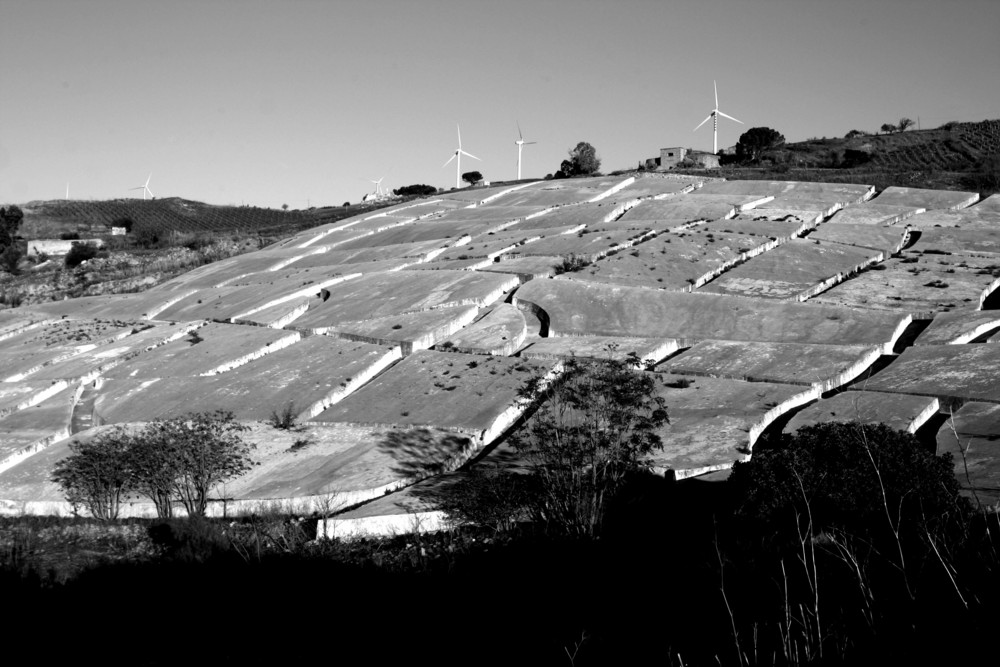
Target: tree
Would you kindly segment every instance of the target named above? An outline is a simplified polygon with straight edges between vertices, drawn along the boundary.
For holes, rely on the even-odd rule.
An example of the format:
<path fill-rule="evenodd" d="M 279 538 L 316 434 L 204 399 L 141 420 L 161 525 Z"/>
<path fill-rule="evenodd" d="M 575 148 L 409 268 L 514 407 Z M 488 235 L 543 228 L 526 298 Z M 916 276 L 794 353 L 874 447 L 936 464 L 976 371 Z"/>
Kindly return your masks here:
<path fill-rule="evenodd" d="M 616 359 L 614 347 L 609 347 L 607 357 L 599 360 L 569 359 L 559 377 L 550 384 L 538 376 L 527 383 L 520 394 L 522 400 L 539 406 L 523 428 L 511 437 L 512 444 L 529 465 L 533 488 L 537 490 L 530 500 L 534 513 L 551 528 L 570 534 L 592 536 L 600 531 L 607 504 L 621 489 L 629 476 L 646 468 L 648 454 L 663 447 L 657 432 L 668 420 L 664 400 L 656 394 L 654 376 L 636 369 L 641 365 L 635 353 Z"/>
<path fill-rule="evenodd" d="M 83 505 L 97 518 L 108 520 L 117 518 L 120 501 L 133 493 L 152 499 L 159 517 L 171 517 L 173 503 L 180 500 L 190 516 L 204 516 L 210 490 L 220 483 L 244 473 L 250 468 L 250 447 L 238 435 L 247 428 L 234 421 L 232 413 L 217 411 L 151 422 L 140 431 L 132 432 L 119 426 L 84 443 L 74 441 L 70 446 L 71 454 L 57 465 L 52 479 L 62 486 L 67 499 L 75 505 Z"/>
<path fill-rule="evenodd" d="M 4 248 L 15 243 L 16 239 L 16 233 L 23 219 L 23 213 L 19 207 L 14 205 L 4 208 L 0 206 L 0 249 Z"/>
<path fill-rule="evenodd" d="M 889 123 L 884 123 L 880 128 L 881 132 L 888 134 L 894 133 L 897 129 L 897 125 Z"/>
<path fill-rule="evenodd" d="M 915 124 L 914 120 L 904 117 L 898 121 L 897 127 L 899 132 L 904 132 Z"/>
<path fill-rule="evenodd" d="M 56 465 L 52 479 L 62 487 L 67 500 L 75 506 L 82 505 L 96 518 L 102 520 L 115 520 L 118 516 L 121 501 L 126 498 L 135 481 L 135 470 L 130 453 L 135 439 L 124 427 L 116 427 L 110 431 L 101 434 L 86 442 L 74 441 L 69 445 L 71 454 Z"/>
<path fill-rule="evenodd" d="M 393 194 L 400 196 L 426 196 L 434 194 L 438 191 L 436 188 L 432 186 L 424 184 L 414 184 L 412 185 L 404 186 L 393 190 Z"/>
<path fill-rule="evenodd" d="M 783 145 L 785 141 L 784 136 L 775 130 L 767 127 L 754 127 L 742 134 L 736 146 L 736 154 L 739 161 L 744 162 L 755 162 L 759 161 L 763 153 Z"/>
<path fill-rule="evenodd" d="M 174 497 L 180 500 L 190 516 L 205 516 L 209 492 L 218 484 L 241 475 L 251 468 L 250 445 L 239 436 L 247 428 L 234 420 L 232 412 L 216 411 L 212 413 L 191 414 L 184 417 L 154 421 L 145 428 L 141 436 L 169 452 L 167 470 L 173 475 L 172 490 Z"/>
<path fill-rule="evenodd" d="M 470 171 L 462 174 L 462 180 L 469 183 L 471 187 L 484 179 L 482 175 L 479 171 Z"/>
<path fill-rule="evenodd" d="M 0 207 L 0 266 L 13 275 L 17 275 L 19 271 L 18 266 L 23 252 L 18 245 L 18 238 L 16 233 L 23 219 L 23 212 L 15 204 L 5 208 Z"/>
<path fill-rule="evenodd" d="M 575 147 L 569 150 L 569 159 L 562 162 L 559 171 L 555 176 L 556 178 L 595 174 L 599 171 L 601 162 L 597 155 L 596 150 L 592 145 L 586 142 L 579 142 Z"/>

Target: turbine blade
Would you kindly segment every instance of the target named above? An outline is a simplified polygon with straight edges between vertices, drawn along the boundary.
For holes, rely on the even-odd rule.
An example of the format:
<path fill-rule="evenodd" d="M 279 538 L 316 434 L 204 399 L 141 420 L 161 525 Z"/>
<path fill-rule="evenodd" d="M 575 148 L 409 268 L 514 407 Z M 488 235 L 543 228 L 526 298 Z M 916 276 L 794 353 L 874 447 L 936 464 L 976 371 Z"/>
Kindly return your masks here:
<path fill-rule="evenodd" d="M 715 109 L 717 110 L 719 105 L 718 103 L 717 84 L 715 80 L 713 80 L 713 84 L 715 95 Z"/>
<path fill-rule="evenodd" d="M 460 127 L 457 123 L 456 128 L 457 126 L 458 142 L 458 146 L 460 150 L 461 148 L 461 140 Z"/>
<path fill-rule="evenodd" d="M 517 125 L 519 135 L 519 139 L 523 141 L 523 135 L 520 127 L 518 122 Z"/>
<path fill-rule="evenodd" d="M 743 122 L 739 120 L 720 111 L 716 112 L 721 116 L 742 124 L 744 124 Z"/>
<path fill-rule="evenodd" d="M 463 150 L 462 149 L 461 153 L 471 158 L 481 161 L 480 158 L 477 157 Z"/>
<path fill-rule="evenodd" d="M 453 160 L 457 157 L 458 153 L 454 154 L 444 164 L 442 168 L 448 165 Z"/>
<path fill-rule="evenodd" d="M 538 143 L 533 141 L 531 142 L 524 142 L 524 145 L 532 145 Z"/>
<path fill-rule="evenodd" d="M 709 114 L 709 116 L 704 120 L 695 128 L 694 127 L 694 131 L 696 131 L 707 122 L 712 118 L 713 114 Z"/>

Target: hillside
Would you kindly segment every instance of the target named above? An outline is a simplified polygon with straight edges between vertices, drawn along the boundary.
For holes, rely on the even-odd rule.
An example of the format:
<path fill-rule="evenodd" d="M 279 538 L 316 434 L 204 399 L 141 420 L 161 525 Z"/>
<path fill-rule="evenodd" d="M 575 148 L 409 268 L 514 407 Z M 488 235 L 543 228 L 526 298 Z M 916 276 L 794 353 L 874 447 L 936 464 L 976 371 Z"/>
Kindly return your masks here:
<path fill-rule="evenodd" d="M 379 206 L 370 204 L 341 207 L 328 207 L 286 211 L 252 206 L 218 206 L 176 197 L 146 200 L 131 198 L 100 201 L 67 200 L 33 201 L 21 206 L 25 216 L 20 233 L 26 239 L 54 237 L 66 232 L 75 232 L 88 237 L 108 235 L 112 226 L 124 220 L 131 220 L 134 234 L 170 232 L 178 234 L 197 234 L 238 233 L 269 237 L 285 236 L 319 224 L 330 223 Z"/>
<path fill-rule="evenodd" d="M 724 165 L 717 173 L 725 178 L 841 182 L 868 182 L 880 190 L 891 186 L 939 189 L 957 189 L 977 191 L 985 196 L 1000 191 L 1000 120 L 985 120 L 977 123 L 948 123 L 936 129 L 911 130 L 889 134 L 859 134 L 842 138 L 815 138 L 800 142 L 788 143 L 765 154 L 759 165 Z"/>

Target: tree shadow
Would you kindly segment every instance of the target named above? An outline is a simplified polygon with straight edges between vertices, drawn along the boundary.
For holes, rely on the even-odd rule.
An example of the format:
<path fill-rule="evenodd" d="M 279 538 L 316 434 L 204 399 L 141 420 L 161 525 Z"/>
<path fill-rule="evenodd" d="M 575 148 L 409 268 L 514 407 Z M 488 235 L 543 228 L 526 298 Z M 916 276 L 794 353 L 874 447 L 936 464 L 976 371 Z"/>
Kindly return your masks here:
<path fill-rule="evenodd" d="M 379 450 L 392 459 L 391 469 L 393 473 L 403 479 L 415 481 L 454 470 L 472 454 L 475 444 L 472 437 L 464 434 L 423 427 L 416 427 L 407 429 L 394 429 L 387 431 L 378 446 Z"/>

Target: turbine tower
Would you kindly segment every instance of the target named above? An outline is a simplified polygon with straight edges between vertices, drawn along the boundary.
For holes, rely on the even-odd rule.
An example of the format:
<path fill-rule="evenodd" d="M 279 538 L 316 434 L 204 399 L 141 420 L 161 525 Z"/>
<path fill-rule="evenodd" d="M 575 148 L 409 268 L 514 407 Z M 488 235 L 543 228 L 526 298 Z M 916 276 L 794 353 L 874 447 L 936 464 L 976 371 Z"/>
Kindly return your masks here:
<path fill-rule="evenodd" d="M 720 111 L 718 101 L 717 86 L 715 81 L 712 82 L 715 89 L 715 107 L 706 119 L 696 127 L 694 131 L 696 131 L 709 120 L 713 120 L 713 154 L 718 154 L 718 149 L 717 131 L 718 123 L 718 116 L 722 116 L 726 118 L 742 124 L 742 122 Z"/>
<path fill-rule="evenodd" d="M 460 127 L 457 125 L 458 133 L 458 148 L 456 149 L 451 157 L 443 166 L 444 167 L 448 165 L 452 160 L 456 160 L 456 189 L 460 187 L 460 177 L 461 173 L 460 162 L 461 154 L 477 160 L 481 160 L 479 158 L 463 150 L 461 142 Z"/>
<path fill-rule="evenodd" d="M 150 189 L 149 190 L 148 185 L 151 179 L 151 172 L 146 181 L 142 186 L 138 186 L 130 189 L 130 191 L 139 189 L 143 191 L 143 200 L 146 201 L 146 194 L 148 193 L 151 198 L 154 196 Z"/>
<path fill-rule="evenodd" d="M 518 150 L 517 173 L 517 180 L 521 180 L 521 153 L 524 145 L 531 145 L 538 142 L 528 142 L 524 141 L 522 132 L 518 122 L 517 126 L 519 134 L 519 139 L 514 142 L 517 146 Z"/>

